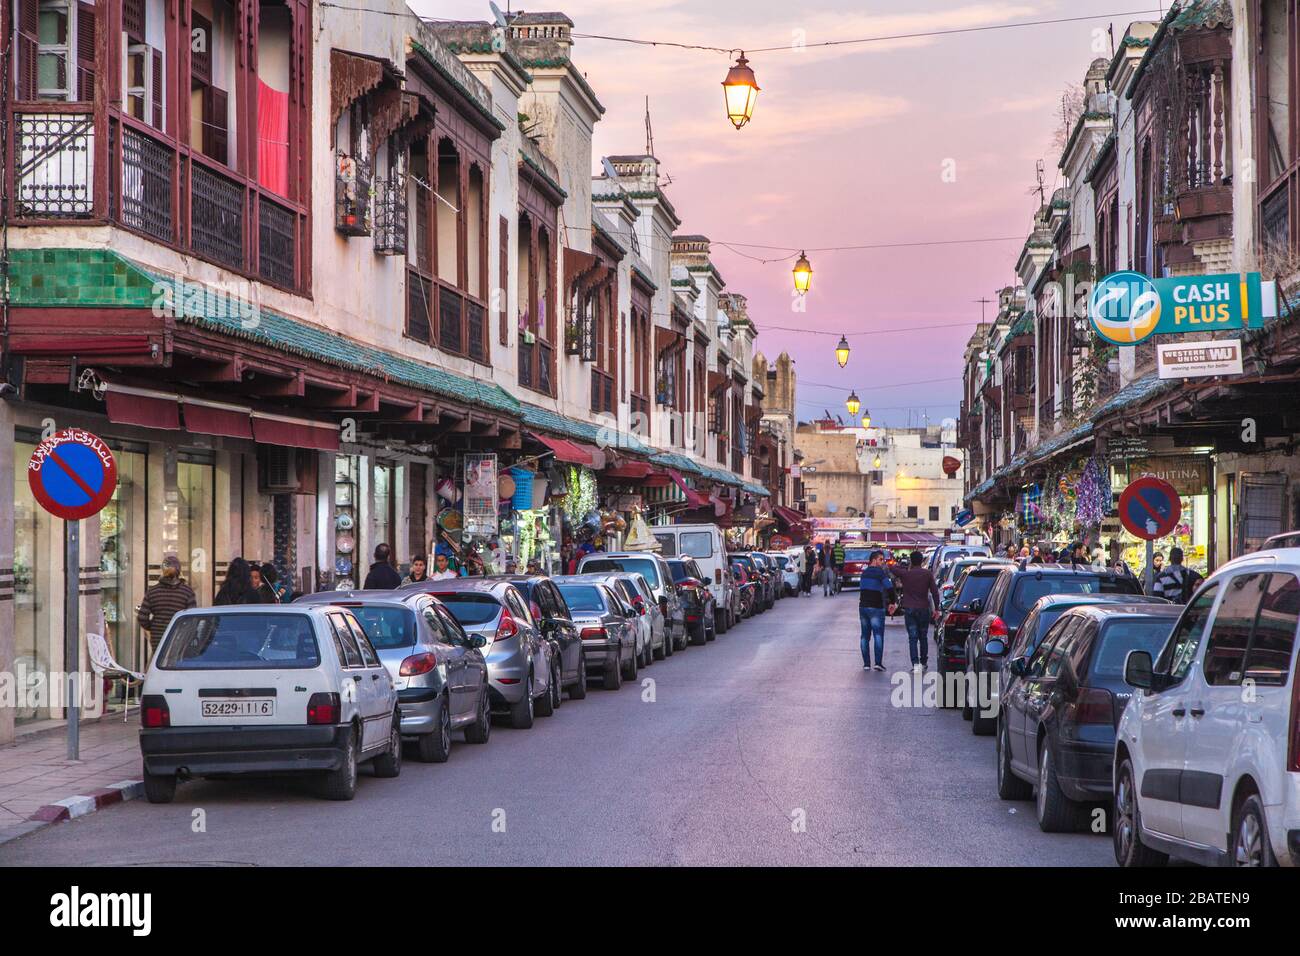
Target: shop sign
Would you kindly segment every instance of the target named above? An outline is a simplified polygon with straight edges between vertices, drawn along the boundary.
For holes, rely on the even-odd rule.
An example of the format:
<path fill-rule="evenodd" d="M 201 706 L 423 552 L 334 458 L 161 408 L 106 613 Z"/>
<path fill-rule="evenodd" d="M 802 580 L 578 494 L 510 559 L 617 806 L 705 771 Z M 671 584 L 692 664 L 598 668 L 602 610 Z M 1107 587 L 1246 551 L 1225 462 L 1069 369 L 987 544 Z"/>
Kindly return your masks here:
<path fill-rule="evenodd" d="M 1207 494 L 1210 486 L 1210 460 L 1201 456 L 1174 456 L 1136 459 L 1128 461 L 1128 472 L 1130 479 L 1150 475 L 1169 483 L 1182 496 Z"/>
<path fill-rule="evenodd" d="M 1203 342 L 1185 342 L 1157 345 L 1157 363 L 1158 377 L 1162 379 L 1173 379 L 1207 377 L 1223 375 L 1239 375 L 1243 373 L 1242 342 L 1234 339 Z"/>
<path fill-rule="evenodd" d="M 34 451 L 28 464 L 28 483 L 34 498 L 50 514 L 68 521 L 75 521 L 96 515 L 110 501 L 117 485 L 117 468 L 114 456 L 102 439 L 87 431 L 75 428 L 62 430 L 43 440 Z"/>
<path fill-rule="evenodd" d="M 1146 438 L 1127 436 L 1117 436 L 1107 440 L 1107 455 L 1112 459 L 1124 459 L 1144 457 L 1150 454 L 1151 450 Z"/>
<path fill-rule="evenodd" d="M 860 516 L 851 517 L 812 517 L 810 520 L 815 531 L 834 531 L 838 532 L 853 531 L 871 531 L 871 516 Z"/>
<path fill-rule="evenodd" d="M 1096 332 L 1103 340 L 1116 345 L 1136 345 L 1154 335 L 1230 330 L 1260 327 L 1265 316 L 1263 286 L 1259 273 L 1232 273 L 1155 279 L 1135 271 L 1122 271 L 1110 274 L 1096 283 L 1089 301 L 1089 317 Z"/>

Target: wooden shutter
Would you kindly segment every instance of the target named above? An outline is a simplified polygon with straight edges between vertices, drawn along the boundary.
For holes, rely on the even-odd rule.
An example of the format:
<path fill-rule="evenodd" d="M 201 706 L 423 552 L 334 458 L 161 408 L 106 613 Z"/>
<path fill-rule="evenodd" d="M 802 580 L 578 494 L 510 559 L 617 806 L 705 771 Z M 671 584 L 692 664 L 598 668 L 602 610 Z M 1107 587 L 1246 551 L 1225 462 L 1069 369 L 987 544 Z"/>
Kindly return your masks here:
<path fill-rule="evenodd" d="M 431 270 L 430 247 L 430 186 L 426 184 L 417 184 L 416 191 L 415 212 L 415 223 L 416 235 L 415 239 L 416 267 L 421 271 L 427 273 Z"/>
<path fill-rule="evenodd" d="M 77 35 L 76 54 L 77 100 L 89 102 L 94 100 L 96 34 L 97 30 L 97 12 L 95 4 L 81 2 L 77 4 Z"/>
<path fill-rule="evenodd" d="M 19 100 L 33 100 L 37 98 L 38 91 L 39 27 L 39 0 L 18 0 L 18 45 L 17 96 Z"/>
<path fill-rule="evenodd" d="M 132 43 L 146 43 L 146 28 L 145 0 L 123 0 L 122 13 L 122 28 Z"/>
<path fill-rule="evenodd" d="M 499 220 L 499 273 L 498 282 L 500 311 L 499 316 L 499 336 L 500 344 L 504 346 L 508 344 L 509 331 L 508 296 L 510 272 L 509 267 L 509 226 L 508 219 L 502 215 Z"/>
<path fill-rule="evenodd" d="M 156 129 L 163 130 L 164 75 L 162 51 L 155 49 L 151 49 L 152 91 L 152 124 Z"/>
<path fill-rule="evenodd" d="M 193 81 L 205 85 L 210 85 L 212 80 L 211 72 L 212 25 L 210 21 L 196 11 L 192 15 L 192 31 L 201 35 L 203 39 L 203 50 L 191 50 L 191 66 Z"/>
<path fill-rule="evenodd" d="M 203 99 L 203 153 L 213 159 L 224 164 L 228 164 L 227 150 L 228 134 L 228 97 L 225 91 L 210 86 L 205 88 Z"/>

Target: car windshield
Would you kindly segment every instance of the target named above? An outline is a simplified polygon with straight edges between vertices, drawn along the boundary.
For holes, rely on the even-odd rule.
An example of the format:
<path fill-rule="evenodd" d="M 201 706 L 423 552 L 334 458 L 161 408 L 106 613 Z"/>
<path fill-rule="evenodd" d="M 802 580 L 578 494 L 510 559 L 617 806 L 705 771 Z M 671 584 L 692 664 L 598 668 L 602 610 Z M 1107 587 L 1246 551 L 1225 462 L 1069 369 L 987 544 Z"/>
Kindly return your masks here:
<path fill-rule="evenodd" d="M 680 554 L 698 558 L 706 558 L 714 556 L 712 535 L 706 531 L 697 531 L 695 532 L 684 532 L 680 534 Z"/>
<path fill-rule="evenodd" d="M 240 669 L 309 668 L 320 665 L 320 657 L 311 618 L 304 614 L 235 614 L 213 613 L 182 617 L 176 620 L 159 655 L 158 666 L 164 669 L 192 670 L 209 669 L 233 670 Z"/>
<path fill-rule="evenodd" d="M 1021 576 L 1014 586 L 1011 599 L 1002 615 L 1004 622 L 1011 628 L 1018 627 L 1035 603 L 1043 596 L 1058 594 L 1140 593 L 1136 583 L 1127 579 L 1080 573 L 1036 575 L 1031 573 Z"/>
<path fill-rule="evenodd" d="M 639 573 L 643 575 L 652 588 L 658 588 L 660 584 L 658 569 L 654 560 L 649 558 L 597 558 L 583 562 L 580 569 L 582 573 L 608 571 L 626 571 Z"/>
<path fill-rule="evenodd" d="M 732 555 L 732 561 L 733 565 L 738 563 L 747 569 L 751 571 L 755 570 L 756 566 L 751 556 L 747 555 Z"/>
<path fill-rule="evenodd" d="M 867 562 L 870 558 L 871 550 L 863 548 L 847 548 L 844 553 L 844 560 L 847 562 Z"/>
<path fill-rule="evenodd" d="M 774 559 L 780 569 L 785 570 L 789 565 L 789 559 L 785 556 L 778 556 Z"/>
<path fill-rule="evenodd" d="M 436 595 L 462 626 L 472 626 L 486 624 L 494 620 L 501 609 L 501 604 L 491 594 L 472 592 L 443 592 Z"/>
<path fill-rule="evenodd" d="M 1134 650 L 1145 650 L 1154 657 L 1159 654 L 1177 619 L 1174 615 L 1157 617 L 1119 619 L 1109 622 L 1104 628 L 1092 655 L 1091 673 L 1096 677 L 1111 678 L 1122 678 L 1127 654 Z"/>
<path fill-rule="evenodd" d="M 560 585 L 560 590 L 570 609 L 574 612 L 604 612 L 605 608 L 599 588 L 593 585 L 566 585 Z"/>
<path fill-rule="evenodd" d="M 406 608 L 398 607 L 385 607 L 344 603 L 362 625 L 364 631 L 374 647 L 379 650 L 413 646 L 415 639 L 413 612 Z"/>
<path fill-rule="evenodd" d="M 988 595 L 997 576 L 996 572 L 988 573 L 970 572 L 965 576 L 958 595 L 954 603 L 954 610 L 963 611 L 969 610 L 974 600 L 984 600 Z"/>

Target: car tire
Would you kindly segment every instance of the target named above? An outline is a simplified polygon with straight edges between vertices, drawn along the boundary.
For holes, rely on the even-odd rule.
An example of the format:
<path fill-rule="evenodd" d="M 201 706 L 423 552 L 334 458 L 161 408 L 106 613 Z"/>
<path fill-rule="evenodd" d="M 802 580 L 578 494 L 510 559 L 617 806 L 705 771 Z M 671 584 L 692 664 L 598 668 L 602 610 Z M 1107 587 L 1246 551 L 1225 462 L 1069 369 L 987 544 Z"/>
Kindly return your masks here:
<path fill-rule="evenodd" d="M 714 616 L 714 630 L 715 636 L 720 633 L 726 633 L 729 629 L 729 619 L 726 611 L 719 611 L 715 609 Z"/>
<path fill-rule="evenodd" d="M 356 794 L 357 776 L 357 733 L 354 727 L 348 735 L 341 766 L 333 770 L 327 771 L 322 775 L 320 786 L 320 795 L 325 799 L 343 801 L 352 800 Z"/>
<path fill-rule="evenodd" d="M 666 639 L 660 647 L 652 649 L 652 656 L 657 660 L 663 660 L 671 653 L 669 649 L 669 643 Z M 653 641 L 653 635 L 651 639 Z"/>
<path fill-rule="evenodd" d="M 388 750 L 374 758 L 372 766 L 376 777 L 385 778 L 395 778 L 400 775 L 402 763 L 402 742 L 400 728 L 400 713 L 394 712 L 390 728 L 390 737 Z"/>
<path fill-rule="evenodd" d="M 491 706 L 486 678 L 481 687 L 479 705 L 476 721 L 465 728 L 465 741 L 470 744 L 484 744 L 488 742 L 491 730 Z"/>
<path fill-rule="evenodd" d="M 1011 801 L 1023 801 L 1031 799 L 1034 795 L 1032 785 L 1016 776 L 1010 766 L 1009 731 L 1004 720 L 999 719 L 997 736 L 996 751 L 997 792 L 1000 799 Z"/>
<path fill-rule="evenodd" d="M 579 700 L 584 699 L 587 695 L 587 672 L 585 654 L 580 654 L 580 658 L 578 672 L 578 680 L 570 687 L 569 696 L 571 700 Z"/>
<path fill-rule="evenodd" d="M 1131 761 L 1127 758 L 1121 761 L 1116 776 L 1116 784 L 1112 807 L 1112 838 L 1115 857 L 1119 866 L 1127 868 L 1164 866 L 1168 861 L 1168 855 L 1143 845 L 1141 837 L 1141 820 L 1133 769 Z"/>
<path fill-rule="evenodd" d="M 689 638 L 689 643 L 693 644 L 697 646 L 702 646 L 707 643 L 708 639 L 704 622 L 702 619 L 691 632 Z"/>
<path fill-rule="evenodd" d="M 708 617 L 709 622 L 706 626 L 705 633 L 705 637 L 706 641 L 714 641 L 717 637 L 717 620 L 716 611 Z"/>
<path fill-rule="evenodd" d="M 1274 867 L 1278 865 L 1271 846 L 1263 805 L 1258 795 L 1252 794 L 1241 803 L 1233 815 L 1233 834 L 1231 852 L 1232 865 L 1239 867 Z"/>
<path fill-rule="evenodd" d="M 444 693 L 439 699 L 438 727 L 431 733 L 421 735 L 417 738 L 419 759 L 426 763 L 443 763 L 449 759 L 451 743 L 451 720 L 448 696 Z"/>
<path fill-rule="evenodd" d="M 622 671 L 622 676 L 625 681 L 635 681 L 638 673 L 638 658 L 634 650 L 633 655 L 623 662 Z"/>
<path fill-rule="evenodd" d="M 1039 776 L 1036 799 L 1036 816 L 1041 830 L 1048 833 L 1063 832 L 1073 832 L 1077 829 L 1082 805 L 1066 797 L 1061 789 L 1052 758 L 1050 745 L 1045 739 L 1040 746 L 1039 765 Z"/>
<path fill-rule="evenodd" d="M 664 636 L 663 653 L 664 658 L 671 657 L 675 652 L 674 642 L 671 635 L 671 629 L 665 624 Z"/>
<path fill-rule="evenodd" d="M 516 729 L 529 729 L 533 726 L 535 714 L 533 695 L 533 676 L 531 671 L 527 678 L 522 699 L 510 706 L 510 716 L 511 726 Z"/>
<path fill-rule="evenodd" d="M 143 787 L 147 801 L 152 804 L 170 804 L 174 799 L 178 781 L 176 774 L 153 774 L 143 771 Z"/>
<path fill-rule="evenodd" d="M 622 669 L 621 660 L 606 664 L 603 679 L 603 686 L 605 690 L 612 691 L 616 691 L 620 689 L 622 685 Z"/>
<path fill-rule="evenodd" d="M 966 682 L 963 682 L 961 693 L 961 715 L 964 721 L 973 721 L 974 711 L 969 700 L 969 690 Z"/>
<path fill-rule="evenodd" d="M 972 708 L 971 726 L 972 734 L 979 736 L 989 736 L 995 734 L 997 721 L 996 713 L 993 717 L 982 717 L 983 707 Z M 977 698 L 976 705 L 981 704 Z M 977 680 L 976 687 L 980 685 Z"/>
<path fill-rule="evenodd" d="M 538 697 L 534 706 L 536 715 L 540 717 L 548 717 L 553 715 L 555 710 L 554 700 L 558 684 L 556 668 L 552 665 L 549 671 L 548 687 L 546 693 Z"/>

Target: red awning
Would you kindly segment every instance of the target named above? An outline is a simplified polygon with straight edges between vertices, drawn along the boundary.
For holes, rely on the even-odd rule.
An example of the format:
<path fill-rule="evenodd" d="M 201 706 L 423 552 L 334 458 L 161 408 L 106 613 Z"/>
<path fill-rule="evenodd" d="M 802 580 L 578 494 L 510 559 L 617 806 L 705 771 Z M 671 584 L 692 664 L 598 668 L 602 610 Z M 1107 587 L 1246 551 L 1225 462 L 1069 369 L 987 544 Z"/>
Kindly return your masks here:
<path fill-rule="evenodd" d="M 771 510 L 774 514 L 792 528 L 808 524 L 808 519 L 799 512 L 784 506 L 777 505 Z"/>
<path fill-rule="evenodd" d="M 11 337 L 11 347 L 14 352 L 29 355 L 76 355 L 80 357 L 149 354 L 152 345 L 148 335 L 62 336 L 50 336 L 42 334 L 16 334 Z"/>
<path fill-rule="evenodd" d="M 634 461 L 626 461 L 619 465 L 603 470 L 600 476 L 609 479 L 617 479 L 635 481 L 639 481 L 651 475 L 655 470 L 649 463 Z"/>
<path fill-rule="evenodd" d="M 589 467 L 593 464 L 594 458 L 588 451 L 584 450 L 586 446 L 560 438 L 556 438 L 535 433 L 530 433 L 531 437 L 552 451 L 557 460 Z"/>
<path fill-rule="evenodd" d="M 183 400 L 184 420 L 187 431 L 193 433 L 236 438 L 253 439 L 254 434 L 248 410 L 221 408 L 189 402 Z"/>
<path fill-rule="evenodd" d="M 152 396 L 114 389 L 111 385 L 105 395 L 108 419 L 113 423 L 135 425 L 148 428 L 171 430 L 180 430 L 179 406 L 175 396 Z"/>
<path fill-rule="evenodd" d="M 692 507 L 703 507 L 712 504 L 709 497 L 689 488 L 680 473 L 672 469 L 667 469 L 669 475 L 672 480 L 684 494 L 688 503 Z"/>
<path fill-rule="evenodd" d="M 686 341 L 685 336 L 673 329 L 657 326 L 655 329 L 656 351 L 662 353 L 680 347 L 685 349 Z"/>
<path fill-rule="evenodd" d="M 289 447 L 333 451 L 337 451 L 339 447 L 339 430 L 337 426 L 280 417 L 270 417 L 255 412 L 252 419 L 253 436 L 258 443 L 280 445 Z"/>

